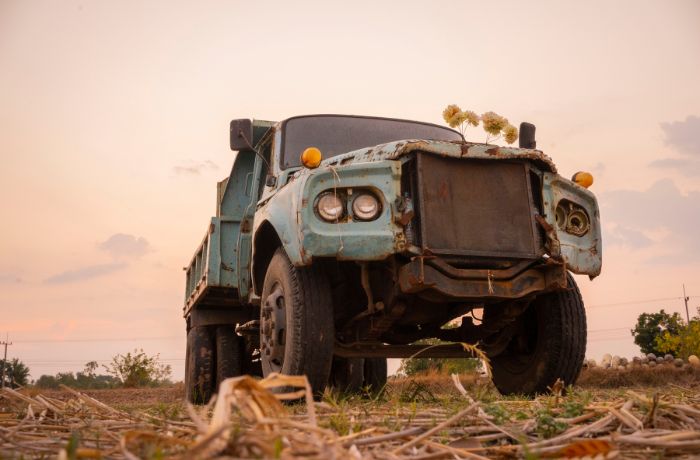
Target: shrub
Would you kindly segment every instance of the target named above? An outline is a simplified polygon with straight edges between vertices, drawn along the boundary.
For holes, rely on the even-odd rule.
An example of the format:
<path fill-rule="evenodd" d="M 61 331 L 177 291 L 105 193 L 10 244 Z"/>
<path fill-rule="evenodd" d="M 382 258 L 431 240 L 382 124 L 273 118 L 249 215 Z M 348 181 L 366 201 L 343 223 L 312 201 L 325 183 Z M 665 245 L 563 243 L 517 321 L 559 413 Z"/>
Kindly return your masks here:
<path fill-rule="evenodd" d="M 108 373 L 114 376 L 123 386 L 129 387 L 154 386 L 169 382 L 168 379 L 171 373 L 171 366 L 163 364 L 159 362 L 159 353 L 153 356 L 149 356 L 141 349 L 135 349 L 132 355 L 131 351 L 125 355 L 120 354 L 112 358 L 112 362 L 108 366 L 104 366 Z"/>
<path fill-rule="evenodd" d="M 642 313 L 638 318 L 636 326 L 631 332 L 634 337 L 634 342 L 639 346 L 641 351 L 645 354 L 652 353 L 656 355 L 664 354 L 659 348 L 656 339 L 666 332 L 676 335 L 682 326 L 682 319 L 678 313 L 670 315 L 662 309 L 657 313 Z"/>
<path fill-rule="evenodd" d="M 472 358 L 423 358 L 418 357 L 414 358 L 403 359 L 400 366 L 399 371 L 409 376 L 413 375 L 431 373 L 448 374 L 462 374 L 476 371 L 480 366 L 480 360 Z M 423 344 L 436 345 L 445 343 L 436 339 L 427 339 L 419 342 Z"/>
<path fill-rule="evenodd" d="M 655 343 L 660 352 L 666 352 L 685 360 L 691 355 L 700 355 L 700 320 L 691 320 L 689 324 L 680 326 L 673 334 L 671 331 L 665 331 L 655 338 Z"/>

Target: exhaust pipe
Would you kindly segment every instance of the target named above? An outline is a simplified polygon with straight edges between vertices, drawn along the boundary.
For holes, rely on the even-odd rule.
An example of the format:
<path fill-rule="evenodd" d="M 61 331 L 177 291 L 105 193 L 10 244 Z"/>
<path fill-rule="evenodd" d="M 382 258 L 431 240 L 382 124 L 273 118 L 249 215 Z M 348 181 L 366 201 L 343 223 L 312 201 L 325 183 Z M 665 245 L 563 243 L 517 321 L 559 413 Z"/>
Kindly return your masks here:
<path fill-rule="evenodd" d="M 520 124 L 519 137 L 519 148 L 536 149 L 536 144 L 535 133 L 536 129 L 535 125 L 527 122 L 523 122 Z"/>

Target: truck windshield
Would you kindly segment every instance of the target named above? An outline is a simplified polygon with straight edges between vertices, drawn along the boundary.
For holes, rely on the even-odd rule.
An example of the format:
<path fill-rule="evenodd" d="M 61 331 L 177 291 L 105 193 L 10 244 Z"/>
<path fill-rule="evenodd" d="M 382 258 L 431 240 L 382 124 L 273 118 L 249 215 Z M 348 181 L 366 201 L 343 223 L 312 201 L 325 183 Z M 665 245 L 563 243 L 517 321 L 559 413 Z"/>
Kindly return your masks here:
<path fill-rule="evenodd" d="M 281 164 L 282 169 L 300 166 L 300 155 L 306 148 L 311 146 L 319 148 L 325 159 L 362 148 L 405 139 L 417 139 L 451 141 L 462 141 L 462 136 L 456 131 L 436 125 L 412 121 L 368 117 L 333 115 L 316 115 L 290 118 L 282 123 L 282 141 Z"/>

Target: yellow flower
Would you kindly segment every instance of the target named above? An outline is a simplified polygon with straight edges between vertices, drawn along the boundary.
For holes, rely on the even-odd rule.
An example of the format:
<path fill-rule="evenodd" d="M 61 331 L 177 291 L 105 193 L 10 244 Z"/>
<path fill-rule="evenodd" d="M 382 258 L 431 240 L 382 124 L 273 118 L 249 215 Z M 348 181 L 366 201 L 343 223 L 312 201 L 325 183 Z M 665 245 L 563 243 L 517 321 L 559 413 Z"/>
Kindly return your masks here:
<path fill-rule="evenodd" d="M 448 125 L 453 128 L 457 127 L 461 122 L 459 121 L 459 117 L 462 112 L 460 108 L 456 104 L 451 104 L 446 107 L 443 112 L 443 118 Z"/>
<path fill-rule="evenodd" d="M 490 134 L 495 136 L 501 133 L 505 126 L 509 124 L 507 119 L 493 112 L 485 112 L 481 117 L 483 127 L 486 132 Z"/>
<path fill-rule="evenodd" d="M 507 124 L 503 130 L 505 141 L 509 144 L 513 143 L 514 142 L 518 139 L 518 129 L 514 126 L 510 124 Z"/>
<path fill-rule="evenodd" d="M 464 118 L 463 122 L 465 121 L 469 124 L 473 126 L 477 126 L 480 120 L 479 116 L 474 112 L 472 111 L 466 111 L 462 112 Z"/>

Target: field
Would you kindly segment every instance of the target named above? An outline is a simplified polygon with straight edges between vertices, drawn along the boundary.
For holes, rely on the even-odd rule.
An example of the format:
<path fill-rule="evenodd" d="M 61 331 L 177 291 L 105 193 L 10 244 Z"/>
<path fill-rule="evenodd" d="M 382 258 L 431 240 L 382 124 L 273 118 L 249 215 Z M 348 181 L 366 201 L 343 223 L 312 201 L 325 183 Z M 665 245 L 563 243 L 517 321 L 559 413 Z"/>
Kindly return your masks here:
<path fill-rule="evenodd" d="M 678 369 L 671 366 L 653 369 L 636 368 L 624 370 L 593 369 L 584 371 L 575 388 L 554 388 L 554 394 L 532 398 L 500 396 L 488 381 L 476 375 L 449 376 L 437 375 L 392 379 L 380 395 L 345 395 L 328 392 L 321 401 L 311 402 L 304 377 L 280 377 L 257 380 L 246 377 L 225 381 L 218 398 L 206 407 L 196 408 L 183 404 L 184 390 L 180 384 L 165 388 L 77 391 L 66 389 L 61 391 L 5 390 L 0 394 L 0 458 L 82 458 L 349 458 L 353 459 L 524 458 L 641 458 L 698 458 L 700 454 L 700 370 L 689 367 Z M 281 404 L 279 398 L 295 398 L 294 404 Z M 268 389 L 282 389 L 274 395 Z"/>

